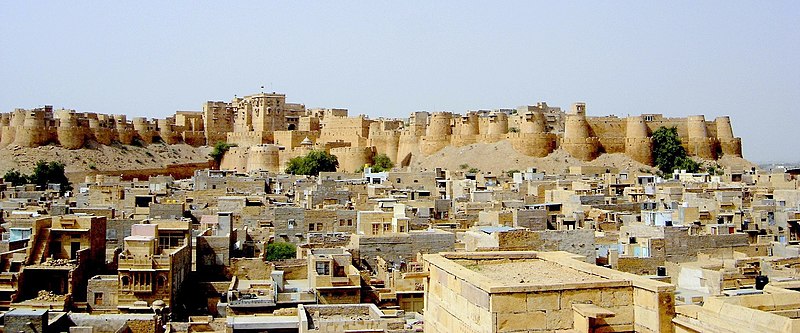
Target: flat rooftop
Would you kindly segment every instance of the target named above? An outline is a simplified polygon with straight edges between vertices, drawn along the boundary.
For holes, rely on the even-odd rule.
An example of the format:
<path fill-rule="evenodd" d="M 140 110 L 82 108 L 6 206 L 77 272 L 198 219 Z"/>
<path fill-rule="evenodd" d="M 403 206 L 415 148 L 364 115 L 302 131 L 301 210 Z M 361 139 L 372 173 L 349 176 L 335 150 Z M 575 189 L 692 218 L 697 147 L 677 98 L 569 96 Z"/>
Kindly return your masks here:
<path fill-rule="evenodd" d="M 605 268 L 584 262 L 582 256 L 564 252 L 504 251 L 496 252 L 455 252 L 424 255 L 424 261 L 430 264 L 431 275 L 440 279 L 450 275 L 489 293 L 504 293 L 554 291 L 611 287 L 626 287 L 635 285 L 649 290 L 660 291 L 674 290 L 674 286 L 642 277 Z"/>
<path fill-rule="evenodd" d="M 465 260 L 454 260 L 459 264 L 492 280 L 499 284 L 510 286 L 521 285 L 548 285 L 568 283 L 583 283 L 602 282 L 609 281 L 609 279 L 601 276 L 588 273 L 547 261 L 539 259 L 522 259 L 518 260 L 500 259 L 495 260 L 483 260 L 479 261 Z"/>

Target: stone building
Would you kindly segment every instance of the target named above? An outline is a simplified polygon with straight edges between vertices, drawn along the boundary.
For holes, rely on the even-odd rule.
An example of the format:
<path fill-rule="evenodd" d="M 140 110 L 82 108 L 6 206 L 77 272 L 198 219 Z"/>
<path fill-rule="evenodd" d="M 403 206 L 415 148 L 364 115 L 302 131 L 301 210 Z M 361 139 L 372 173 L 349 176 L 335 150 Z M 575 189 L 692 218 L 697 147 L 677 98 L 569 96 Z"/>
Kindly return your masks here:
<path fill-rule="evenodd" d="M 361 277 L 358 270 L 352 264 L 352 256 L 343 248 L 333 248 L 329 249 L 309 249 L 306 257 L 308 261 L 308 276 L 309 286 L 315 291 L 319 303 L 324 304 L 353 304 L 361 302 Z"/>
<path fill-rule="evenodd" d="M 179 297 L 184 283 L 191 269 L 192 255 L 191 232 L 190 223 L 183 221 L 169 221 L 163 220 L 155 224 L 133 224 L 131 236 L 125 237 L 123 250 L 119 257 L 118 272 L 117 305 L 118 310 L 122 312 L 151 312 L 155 308 L 160 307 L 169 308 L 173 306 Z M 102 294 L 93 297 L 106 297 Z"/>
<path fill-rule="evenodd" d="M 461 253 L 430 254 L 423 257 L 425 268 L 430 274 L 426 282 L 425 332 L 525 332 L 572 330 L 579 332 L 609 331 L 616 332 L 673 332 L 672 320 L 674 316 L 674 286 L 630 274 L 622 273 L 583 262 L 564 252 L 469 252 Z"/>
<path fill-rule="evenodd" d="M 106 245 L 105 239 L 106 231 L 106 217 L 66 215 L 42 218 L 36 222 L 36 231 L 33 236 L 34 241 L 28 249 L 27 264 L 22 268 L 19 294 L 15 303 L 17 307 L 36 307 L 47 303 L 50 308 L 66 310 L 76 307 L 81 308 L 85 306 L 86 286 L 88 278 L 99 272 L 105 267 Z M 42 296 L 48 294 L 47 298 Z"/>

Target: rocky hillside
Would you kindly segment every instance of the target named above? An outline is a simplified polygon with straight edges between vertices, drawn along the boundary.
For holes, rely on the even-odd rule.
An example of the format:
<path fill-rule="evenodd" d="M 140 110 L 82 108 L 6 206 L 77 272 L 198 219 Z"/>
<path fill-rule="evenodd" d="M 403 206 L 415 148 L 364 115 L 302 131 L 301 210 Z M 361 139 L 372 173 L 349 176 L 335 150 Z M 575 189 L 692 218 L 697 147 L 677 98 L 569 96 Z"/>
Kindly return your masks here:
<path fill-rule="evenodd" d="M 210 147 L 194 147 L 184 144 L 169 145 L 160 143 L 148 145 L 143 147 L 117 144 L 108 146 L 96 144 L 90 144 L 87 148 L 72 150 L 52 145 L 33 148 L 24 148 L 17 146 L 10 146 L 0 149 L 0 176 L 12 168 L 20 170 L 24 173 L 30 173 L 36 162 L 40 160 L 64 162 L 67 173 L 161 168 L 167 165 L 175 164 L 205 162 L 209 160 Z"/>

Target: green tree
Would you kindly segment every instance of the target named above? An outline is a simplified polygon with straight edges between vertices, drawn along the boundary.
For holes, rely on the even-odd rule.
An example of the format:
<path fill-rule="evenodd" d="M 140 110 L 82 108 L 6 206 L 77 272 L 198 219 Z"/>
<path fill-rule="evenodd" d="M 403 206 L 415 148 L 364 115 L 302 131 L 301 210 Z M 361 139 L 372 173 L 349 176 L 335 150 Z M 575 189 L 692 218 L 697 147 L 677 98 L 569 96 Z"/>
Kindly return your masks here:
<path fill-rule="evenodd" d="M 676 127 L 661 127 L 652 134 L 653 146 L 653 157 L 656 165 L 663 174 L 670 174 L 676 169 L 688 170 L 686 172 L 697 172 L 699 169 L 699 164 L 688 157 L 686 152 L 682 145 Z"/>
<path fill-rule="evenodd" d="M 373 159 L 374 164 L 370 166 L 372 167 L 372 172 L 378 172 L 387 171 L 391 170 L 394 166 L 394 164 L 389 157 L 385 154 L 377 154 Z M 358 173 L 363 172 L 365 166 L 361 166 L 356 172 Z"/>
<path fill-rule="evenodd" d="M 267 261 L 271 261 L 287 259 L 292 259 L 296 257 L 296 247 L 292 243 L 284 242 L 275 242 L 267 245 L 265 252 L 265 258 Z"/>
<path fill-rule="evenodd" d="M 317 175 L 321 172 L 331 172 L 335 171 L 339 164 L 336 156 L 321 150 L 313 150 L 305 156 L 301 156 L 290 159 L 287 165 L 285 172 L 290 174 L 301 175 Z"/>
<path fill-rule="evenodd" d="M 219 165 L 226 152 L 232 147 L 236 147 L 236 144 L 229 144 L 222 141 L 218 141 L 215 145 L 213 151 L 208 155 L 213 158 L 217 165 Z"/>
<path fill-rule="evenodd" d="M 373 162 L 374 160 L 374 164 L 372 167 L 374 172 L 389 171 L 394 167 L 394 164 L 389 157 L 385 154 L 379 154 L 373 158 Z"/>
<path fill-rule="evenodd" d="M 520 172 L 520 171 L 516 169 L 513 169 L 506 172 L 506 173 L 508 177 L 513 177 L 513 174 L 516 173 Z"/>
<path fill-rule="evenodd" d="M 12 170 L 7 171 L 3 177 L 4 181 L 4 182 L 9 183 L 13 186 L 15 186 L 22 185 L 27 183 L 27 176 L 15 169 L 10 169 Z"/>
<path fill-rule="evenodd" d="M 61 192 L 73 190 L 71 184 L 66 176 L 64 163 L 55 161 L 48 162 L 41 160 L 37 162 L 32 174 L 28 178 L 28 182 L 44 188 L 50 183 L 61 184 Z"/>

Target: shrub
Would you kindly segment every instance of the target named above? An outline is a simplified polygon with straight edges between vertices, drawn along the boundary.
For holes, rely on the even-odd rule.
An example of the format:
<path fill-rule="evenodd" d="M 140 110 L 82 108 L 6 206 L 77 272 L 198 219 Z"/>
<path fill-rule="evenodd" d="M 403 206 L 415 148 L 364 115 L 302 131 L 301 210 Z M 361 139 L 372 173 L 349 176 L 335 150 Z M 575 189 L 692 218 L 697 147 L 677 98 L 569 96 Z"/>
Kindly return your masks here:
<path fill-rule="evenodd" d="M 339 164 L 336 156 L 321 150 L 313 150 L 305 156 L 301 156 L 293 158 L 289 161 L 285 172 L 289 174 L 302 175 L 317 175 L 321 172 L 331 172 L 335 171 Z"/>
<path fill-rule="evenodd" d="M 4 181 L 4 182 L 9 183 L 13 186 L 15 186 L 22 185 L 27 183 L 27 176 L 21 173 L 17 170 L 16 169 L 12 169 L 8 171 L 7 171 L 3 177 Z"/>
<path fill-rule="evenodd" d="M 265 260 L 270 261 L 289 259 L 292 259 L 296 257 L 296 247 L 292 243 L 284 242 L 277 242 L 268 244 L 265 250 Z"/>
<path fill-rule="evenodd" d="M 394 164 L 389 157 L 385 154 L 377 154 L 373 159 L 374 164 L 371 167 L 373 172 L 378 172 L 387 171 L 391 170 L 394 166 Z M 355 171 L 358 173 L 363 172 L 364 166 Z"/>
<path fill-rule="evenodd" d="M 71 184 L 65 174 L 65 166 L 63 163 L 55 161 L 47 162 L 43 160 L 37 161 L 37 163 L 32 174 L 27 177 L 28 183 L 36 184 L 36 185 L 46 189 L 48 183 L 52 183 L 61 184 L 61 192 L 73 190 Z"/>
<path fill-rule="evenodd" d="M 213 150 L 209 155 L 216 163 L 218 165 L 220 164 L 222 159 L 224 155 L 231 147 L 235 147 L 237 145 L 233 144 L 229 144 L 225 142 L 221 141 L 217 141 L 215 145 Z"/>

